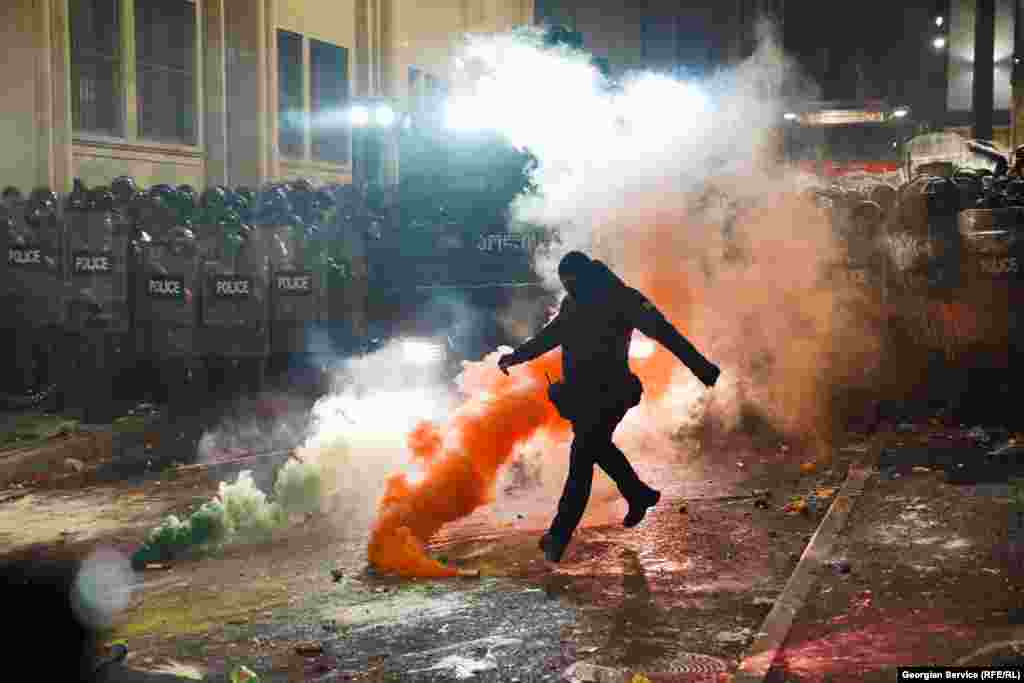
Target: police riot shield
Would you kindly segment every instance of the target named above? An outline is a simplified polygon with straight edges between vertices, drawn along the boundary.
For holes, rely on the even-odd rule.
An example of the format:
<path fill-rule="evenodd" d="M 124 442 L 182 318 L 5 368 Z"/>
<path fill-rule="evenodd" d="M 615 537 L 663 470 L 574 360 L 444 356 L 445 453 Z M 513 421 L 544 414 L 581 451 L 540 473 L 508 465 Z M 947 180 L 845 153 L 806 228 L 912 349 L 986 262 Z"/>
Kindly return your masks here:
<path fill-rule="evenodd" d="M 961 212 L 958 225 L 964 241 L 963 277 L 964 283 L 963 296 L 976 313 L 978 340 L 994 355 L 990 360 L 993 367 L 1008 367 L 1009 356 L 1021 343 L 1017 318 L 1024 300 L 1024 210 L 1018 207 L 992 210 L 974 209 Z"/>
<path fill-rule="evenodd" d="M 114 195 L 104 188 L 99 188 L 90 193 L 84 206 L 74 199 L 68 202 L 66 214 L 68 229 L 69 276 L 68 329 L 79 330 L 99 325 L 111 332 L 127 333 L 131 323 L 128 292 L 129 276 L 128 258 L 130 236 L 127 225 L 114 209 Z"/>
<path fill-rule="evenodd" d="M 76 179 L 74 189 L 65 202 L 66 245 L 68 278 L 67 319 L 60 365 L 67 380 L 62 393 L 67 407 L 84 414 L 87 423 L 107 423 L 115 417 L 113 405 L 114 383 L 122 370 L 130 366 L 134 348 L 131 335 L 131 312 L 129 300 L 128 233 L 126 224 L 115 212 L 115 198 L 108 188 L 102 187 L 87 192 L 81 181 Z"/>
<path fill-rule="evenodd" d="M 325 257 L 319 234 L 310 229 L 303 219 L 292 211 L 291 203 L 284 192 L 276 193 L 266 199 L 257 226 L 258 238 L 269 260 L 271 284 L 270 300 L 271 352 L 277 354 L 304 354 L 312 352 L 317 340 L 317 333 L 326 321 L 326 285 Z"/>
<path fill-rule="evenodd" d="M 179 226 L 168 231 L 159 238 L 154 237 L 152 242 L 141 244 L 137 317 L 137 324 L 142 335 L 144 352 L 156 359 L 194 357 L 196 349 L 195 336 L 197 317 L 197 288 L 199 273 L 199 253 L 192 230 Z"/>
<path fill-rule="evenodd" d="M 10 394 L 42 396 L 50 394 L 59 374 L 54 362 L 59 355 L 60 332 L 66 317 L 65 304 L 66 272 L 63 223 L 59 214 L 56 195 L 48 189 L 42 188 L 32 192 L 27 201 L 23 201 L 20 193 L 12 189 L 4 192 L 4 229 L 1 237 L 6 257 L 0 275 L 0 301 L 2 301 L 4 336 L 13 363 L 5 382 L 4 392 Z"/>
<path fill-rule="evenodd" d="M 40 189 L 33 192 L 28 201 L 20 205 L 14 202 L 8 214 L 8 228 L 5 232 L 7 259 L 2 284 L 2 296 L 9 301 L 11 320 L 16 326 L 47 327 L 63 325 L 65 318 L 65 285 L 64 226 L 58 212 L 56 196 L 50 190 Z"/>
<path fill-rule="evenodd" d="M 269 270 L 267 256 L 258 240 L 251 239 L 251 228 L 243 223 L 231 197 L 225 197 L 226 202 L 218 207 L 210 198 L 203 204 L 202 225 L 197 225 L 202 255 L 202 273 L 200 311 L 199 346 L 202 355 L 208 359 L 227 359 L 236 363 L 243 360 L 255 370 L 256 390 L 262 379 L 262 365 L 269 351 L 268 302 Z"/>

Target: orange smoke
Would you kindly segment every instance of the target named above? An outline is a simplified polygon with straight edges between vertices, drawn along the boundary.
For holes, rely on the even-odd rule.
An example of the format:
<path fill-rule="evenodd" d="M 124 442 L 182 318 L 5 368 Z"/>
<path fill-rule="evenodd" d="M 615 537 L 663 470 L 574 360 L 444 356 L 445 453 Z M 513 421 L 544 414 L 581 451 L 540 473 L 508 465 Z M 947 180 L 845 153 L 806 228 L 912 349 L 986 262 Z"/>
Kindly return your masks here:
<path fill-rule="evenodd" d="M 824 453 L 830 414 L 824 391 L 832 380 L 823 370 L 833 353 L 834 295 L 820 285 L 821 266 L 834 255 L 831 231 L 823 214 L 798 196 L 777 192 L 770 201 L 742 214 L 734 226 L 742 257 L 728 259 L 720 222 L 687 211 L 685 198 L 667 194 L 659 199 L 677 206 L 651 209 L 659 203 L 639 198 L 635 210 L 613 214 L 600 228 L 602 240 L 591 249 L 593 257 L 605 260 L 627 283 L 640 289 L 706 356 L 756 389 L 740 400 L 756 401 L 766 415 L 788 432 L 811 436 Z M 497 353 L 465 367 L 462 388 L 467 398 L 445 425 L 420 424 L 408 438 L 414 461 L 424 468 L 423 477 L 414 483 L 401 474 L 389 478 L 373 529 L 368 552 L 370 562 L 379 569 L 407 576 L 440 577 L 458 574 L 426 555 L 426 542 L 444 526 L 491 502 L 502 466 L 509 463 L 519 446 L 539 434 L 565 440 L 571 429 L 546 398 L 547 378 L 560 379 L 560 351 L 514 369 L 508 378 L 496 368 Z M 671 353 L 658 346 L 649 357 L 630 361 L 644 384 L 644 401 L 657 401 L 670 390 L 676 372 L 686 372 Z M 768 379 L 753 379 L 753 367 L 770 351 L 773 362 Z"/>
<path fill-rule="evenodd" d="M 368 559 L 376 568 L 408 577 L 445 577 L 457 575 L 457 571 L 427 556 L 425 545 L 444 525 L 471 514 L 475 509 L 492 502 L 501 467 L 510 461 L 518 446 L 542 430 L 552 437 L 567 437 L 572 426 L 561 418 L 547 397 L 547 376 L 554 381 L 561 376 L 561 352 L 557 350 L 512 370 L 508 378 L 497 369 L 495 353 L 478 363 L 465 363 L 462 388 L 468 397 L 448 423 L 441 427 L 428 422 L 420 423 L 409 436 L 408 443 L 414 460 L 426 467 L 423 478 L 413 485 L 403 473 L 389 477 L 368 548 Z M 661 349 L 642 361 L 634 361 L 634 369 L 645 382 L 645 394 L 658 397 L 669 387 L 668 377 L 676 360 Z"/>

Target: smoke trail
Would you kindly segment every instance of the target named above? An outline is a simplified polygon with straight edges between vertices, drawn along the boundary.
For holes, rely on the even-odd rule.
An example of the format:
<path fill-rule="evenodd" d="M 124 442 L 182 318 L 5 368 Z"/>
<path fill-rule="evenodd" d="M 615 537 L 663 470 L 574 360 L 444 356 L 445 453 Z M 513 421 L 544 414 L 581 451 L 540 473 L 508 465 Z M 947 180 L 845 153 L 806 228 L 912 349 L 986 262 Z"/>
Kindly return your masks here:
<path fill-rule="evenodd" d="M 619 436 L 628 441 L 642 436 L 641 421 L 669 433 L 718 409 L 735 427 L 752 411 L 765 416 L 780 433 L 802 438 L 811 453 L 826 455 L 830 429 L 829 391 L 839 377 L 848 378 L 878 351 L 875 337 L 857 320 L 845 331 L 837 318 L 838 289 L 822 280 L 822 270 L 838 255 L 827 216 L 798 194 L 799 187 L 771 162 L 772 131 L 784 112 L 779 91 L 801 87 L 800 76 L 780 52 L 766 27 L 760 47 L 751 59 L 698 85 L 651 73 L 634 74 L 617 88 L 603 80 L 584 54 L 563 48 L 545 49 L 537 31 L 470 39 L 460 62 L 463 79 L 449 106 L 449 120 L 459 128 L 492 127 L 536 156 L 536 195 L 522 196 L 514 206 L 513 221 L 557 228 L 561 244 L 538 257 L 537 271 L 554 285 L 556 261 L 569 249 L 582 249 L 609 263 L 628 282 L 642 291 L 701 349 L 724 368 L 721 386 L 710 398 L 674 357 L 660 347 L 630 363 L 645 385 L 644 403 L 627 417 Z M 496 355 L 466 366 L 462 387 L 465 401 L 443 425 L 419 425 L 407 445 L 427 468 L 419 482 L 399 473 L 388 480 L 369 547 L 369 559 L 376 566 L 405 575 L 442 576 L 454 573 L 426 556 L 424 545 L 441 527 L 494 500 L 501 469 L 525 443 L 564 444 L 569 428 L 545 399 L 546 375 L 560 376 L 557 351 L 503 377 L 494 366 Z"/>

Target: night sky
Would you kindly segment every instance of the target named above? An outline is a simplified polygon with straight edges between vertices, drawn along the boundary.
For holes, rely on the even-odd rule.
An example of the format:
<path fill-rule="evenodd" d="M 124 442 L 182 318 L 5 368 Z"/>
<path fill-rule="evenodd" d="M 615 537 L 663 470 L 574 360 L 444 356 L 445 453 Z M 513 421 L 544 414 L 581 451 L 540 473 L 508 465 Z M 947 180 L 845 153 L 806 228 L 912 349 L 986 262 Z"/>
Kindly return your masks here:
<path fill-rule="evenodd" d="M 864 0 L 842 3 L 807 0 L 786 0 L 785 45 L 823 88 L 824 99 L 853 99 L 859 96 L 884 98 L 895 104 L 912 104 L 926 96 L 929 75 L 943 68 L 943 57 L 930 46 L 934 30 L 935 2 L 918 2 L 903 3 L 886 0 Z"/>
<path fill-rule="evenodd" d="M 931 48 L 937 4 L 935 0 L 864 0 L 841 2 L 814 0 L 766 0 L 776 6 L 784 6 L 786 23 L 783 38 L 788 50 L 797 57 L 809 75 L 822 87 L 822 99 L 882 98 L 894 105 L 925 106 L 935 95 L 935 79 L 944 69 L 943 55 Z M 565 23 L 583 32 L 589 50 L 609 59 L 615 72 L 643 66 L 665 69 L 676 63 L 698 74 L 723 61 L 727 43 L 736 33 L 736 18 L 756 5 L 748 0 L 703 0 L 701 4 L 664 0 L 648 0 L 644 4 L 610 0 L 535 0 L 539 18 L 552 17 L 558 23 Z"/>

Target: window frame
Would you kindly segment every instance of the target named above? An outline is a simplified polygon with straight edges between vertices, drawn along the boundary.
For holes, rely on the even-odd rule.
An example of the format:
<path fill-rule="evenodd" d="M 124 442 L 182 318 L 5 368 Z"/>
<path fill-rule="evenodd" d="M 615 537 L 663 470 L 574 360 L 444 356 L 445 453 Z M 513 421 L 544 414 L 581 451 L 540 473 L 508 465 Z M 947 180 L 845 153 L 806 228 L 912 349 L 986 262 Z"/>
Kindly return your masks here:
<path fill-rule="evenodd" d="M 192 76 L 194 105 L 192 114 L 195 133 L 195 143 L 175 142 L 146 138 L 140 134 L 138 95 L 138 67 L 136 51 L 136 31 L 135 14 L 136 0 L 116 0 L 119 9 L 120 67 L 121 92 L 119 105 L 121 130 L 118 135 L 111 135 L 100 132 L 75 129 L 72 111 L 72 144 L 117 147 L 121 146 L 173 153 L 177 152 L 192 155 L 203 150 L 205 137 L 204 64 L 203 47 L 206 41 L 202 18 L 204 13 L 204 0 L 180 0 L 192 5 L 194 9 L 194 19 L 193 72 Z M 69 13 L 64 40 L 69 68 L 69 89 L 73 90 L 76 86 L 73 76 L 74 68 L 74 57 L 71 34 L 73 29 Z"/>
<path fill-rule="evenodd" d="M 344 89 L 348 95 L 348 102 L 352 101 L 352 84 L 353 64 L 351 48 L 297 31 L 278 26 L 274 30 L 275 43 L 273 48 L 276 64 L 280 54 L 277 38 L 283 33 L 298 36 L 301 40 L 301 73 L 303 109 L 301 113 L 303 140 L 301 156 L 286 154 L 281 146 L 282 118 L 281 104 L 282 88 L 279 77 L 275 80 L 277 91 L 274 97 L 277 106 L 273 114 L 276 118 L 274 147 L 281 162 L 290 166 L 305 166 L 325 168 L 351 168 L 354 153 L 353 144 L 353 129 L 349 124 L 346 139 L 347 152 L 345 161 L 321 159 L 313 155 L 314 150 L 312 126 L 314 116 L 313 103 L 312 42 L 316 42 L 344 51 L 346 71 L 344 75 Z M 281 67 L 277 64 L 278 75 Z"/>
<path fill-rule="evenodd" d="M 338 95 L 342 108 L 349 106 L 352 101 L 352 85 L 349 75 L 351 71 L 351 54 L 347 47 L 306 36 L 309 68 L 309 74 L 306 80 L 309 84 L 308 104 L 309 138 L 309 161 L 342 166 L 351 165 L 353 152 L 352 145 L 353 132 L 352 126 L 346 123 L 341 126 L 344 131 L 344 159 L 329 159 L 316 156 L 319 138 L 315 134 L 313 124 L 322 113 L 316 106 L 324 104 L 314 96 L 320 95 L 322 99 L 323 92 L 317 92 L 318 75 L 314 70 L 314 43 L 335 50 L 344 68 L 338 72 L 344 74 L 343 80 L 334 84 L 336 89 L 334 94 Z M 330 147 L 328 139 L 319 141 Z"/>
<path fill-rule="evenodd" d="M 308 156 L 309 132 L 310 127 L 308 38 L 304 34 L 279 27 L 275 29 L 274 59 L 277 70 L 276 79 L 276 93 L 273 99 L 276 103 L 274 114 L 277 120 L 275 145 L 279 156 L 285 162 L 303 161 Z M 285 151 L 283 134 L 286 128 L 283 124 L 286 113 L 283 109 L 283 102 L 286 98 L 282 76 L 283 68 L 281 62 L 282 38 L 285 34 L 298 40 L 298 86 L 299 90 L 297 98 L 300 103 L 300 108 L 295 114 L 300 123 L 295 129 L 298 134 L 298 156 Z"/>

